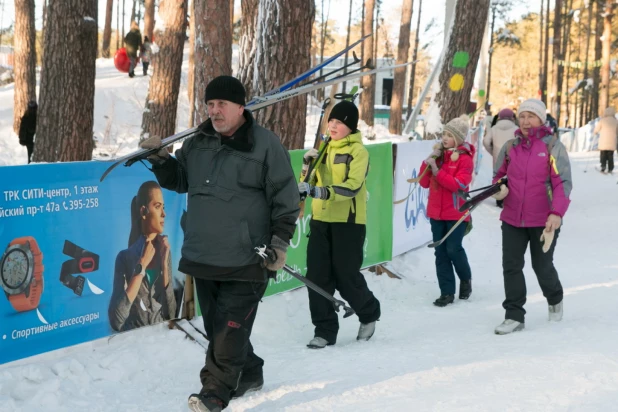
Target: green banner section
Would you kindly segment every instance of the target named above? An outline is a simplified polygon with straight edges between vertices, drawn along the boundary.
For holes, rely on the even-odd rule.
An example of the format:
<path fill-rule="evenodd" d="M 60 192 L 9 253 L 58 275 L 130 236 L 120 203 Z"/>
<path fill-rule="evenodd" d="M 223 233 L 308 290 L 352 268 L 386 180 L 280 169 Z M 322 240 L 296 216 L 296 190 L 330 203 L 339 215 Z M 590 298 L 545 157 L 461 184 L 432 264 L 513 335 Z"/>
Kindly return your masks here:
<path fill-rule="evenodd" d="M 367 235 L 364 248 L 365 248 L 363 267 L 367 267 L 392 260 L 392 226 L 393 222 L 392 213 L 393 168 L 392 159 L 392 143 L 386 143 L 367 145 L 370 158 L 370 167 L 367 179 L 368 198 L 367 217 Z M 291 245 L 288 251 L 287 264 L 301 274 L 306 275 L 307 268 L 306 261 L 306 254 L 311 216 L 311 199 L 307 198 L 304 217 L 298 221 L 295 235 L 291 240 Z M 269 296 L 303 286 L 301 282 L 281 270 L 275 279 L 270 279 L 265 296 Z M 296 179 L 299 180 L 303 156 L 306 150 L 294 150 L 289 152 Z M 197 316 L 202 316 L 197 299 L 195 303 Z"/>

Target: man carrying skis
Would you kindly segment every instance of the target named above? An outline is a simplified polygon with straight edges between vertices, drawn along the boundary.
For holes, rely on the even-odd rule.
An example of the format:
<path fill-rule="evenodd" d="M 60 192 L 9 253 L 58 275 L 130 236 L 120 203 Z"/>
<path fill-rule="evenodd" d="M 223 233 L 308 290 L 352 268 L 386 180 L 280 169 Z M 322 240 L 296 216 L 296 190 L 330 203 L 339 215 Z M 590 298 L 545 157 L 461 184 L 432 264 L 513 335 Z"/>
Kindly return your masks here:
<path fill-rule="evenodd" d="M 181 193 L 188 193 L 188 208 L 183 220 L 184 240 L 179 270 L 194 277 L 205 329 L 210 340 L 205 365 L 200 374 L 202 389 L 189 397 L 189 407 L 195 411 L 222 411 L 231 399 L 242 396 L 248 391 L 259 390 L 263 384 L 263 360 L 254 353 L 250 336 L 258 305 L 266 290 L 268 277 L 284 266 L 289 239 L 293 236 L 299 212 L 299 196 L 288 153 L 276 135 L 256 124 L 250 112 L 244 108 L 246 90 L 236 78 L 229 76 L 218 76 L 207 85 L 205 98 L 208 108 L 209 119 L 198 127 L 198 133 L 184 141 L 174 158 L 163 148 L 149 158 L 158 181 L 162 187 Z M 263 266 L 253 247 L 268 244 L 269 254 L 276 258 Z M 141 144 L 141 148 L 159 148 L 160 137 L 152 137 Z"/>

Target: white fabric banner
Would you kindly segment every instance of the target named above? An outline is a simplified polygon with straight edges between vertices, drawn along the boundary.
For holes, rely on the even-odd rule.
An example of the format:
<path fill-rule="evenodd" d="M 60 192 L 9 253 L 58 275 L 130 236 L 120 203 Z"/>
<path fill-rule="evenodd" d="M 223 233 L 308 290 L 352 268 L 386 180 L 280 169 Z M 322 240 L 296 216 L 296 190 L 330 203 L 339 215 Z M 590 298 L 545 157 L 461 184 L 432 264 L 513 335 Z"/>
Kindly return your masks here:
<path fill-rule="evenodd" d="M 399 255 L 431 241 L 432 237 L 429 219 L 426 215 L 429 189 L 422 189 L 419 184 L 409 183 L 407 179 L 416 178 L 419 172 L 422 161 L 432 152 L 432 148 L 436 141 L 413 141 L 406 143 L 397 144 L 397 153 L 394 178 L 393 233 L 393 256 Z"/>

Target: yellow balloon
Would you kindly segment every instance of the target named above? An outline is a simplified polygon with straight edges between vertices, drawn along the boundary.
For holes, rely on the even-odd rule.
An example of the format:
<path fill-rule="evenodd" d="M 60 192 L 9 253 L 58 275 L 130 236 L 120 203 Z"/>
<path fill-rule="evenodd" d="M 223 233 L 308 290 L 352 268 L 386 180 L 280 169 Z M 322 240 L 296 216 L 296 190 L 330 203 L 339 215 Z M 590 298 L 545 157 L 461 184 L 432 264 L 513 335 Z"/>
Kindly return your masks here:
<path fill-rule="evenodd" d="M 464 77 L 460 74 L 456 74 L 451 77 L 449 85 L 450 89 L 455 92 L 462 90 L 464 86 L 465 81 Z"/>

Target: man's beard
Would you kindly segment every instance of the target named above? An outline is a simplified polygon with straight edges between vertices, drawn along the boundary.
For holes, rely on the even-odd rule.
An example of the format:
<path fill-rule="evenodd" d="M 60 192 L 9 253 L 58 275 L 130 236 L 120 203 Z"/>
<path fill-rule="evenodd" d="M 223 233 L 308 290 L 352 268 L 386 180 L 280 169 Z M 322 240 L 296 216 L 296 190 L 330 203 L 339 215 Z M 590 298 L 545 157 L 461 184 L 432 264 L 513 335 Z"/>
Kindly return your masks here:
<path fill-rule="evenodd" d="M 221 134 L 224 134 L 228 132 L 232 129 L 232 126 L 225 123 L 219 126 L 216 125 L 215 120 L 218 120 L 214 118 L 212 123 L 215 130 L 217 132 Z"/>

